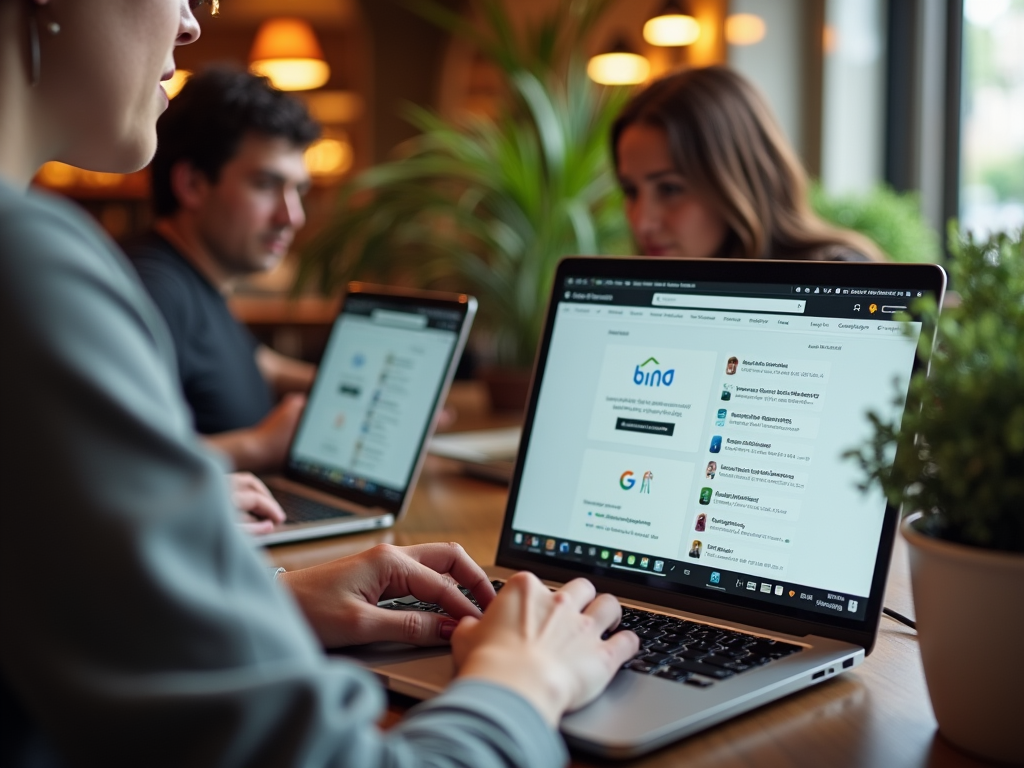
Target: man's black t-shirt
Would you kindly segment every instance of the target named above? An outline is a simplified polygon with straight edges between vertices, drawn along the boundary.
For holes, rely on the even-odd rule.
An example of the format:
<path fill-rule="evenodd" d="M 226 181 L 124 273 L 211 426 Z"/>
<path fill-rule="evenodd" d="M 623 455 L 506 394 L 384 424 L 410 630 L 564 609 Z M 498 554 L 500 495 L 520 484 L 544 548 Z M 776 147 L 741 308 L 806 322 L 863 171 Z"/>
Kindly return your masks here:
<path fill-rule="evenodd" d="M 253 426 L 266 416 L 273 406 L 272 392 L 256 366 L 255 352 L 259 342 L 231 314 L 224 298 L 208 280 L 183 258 L 171 244 L 154 232 L 124 245 L 146 288 L 166 320 L 174 340 L 182 391 L 192 411 L 196 430 L 203 434 L 213 434 Z"/>

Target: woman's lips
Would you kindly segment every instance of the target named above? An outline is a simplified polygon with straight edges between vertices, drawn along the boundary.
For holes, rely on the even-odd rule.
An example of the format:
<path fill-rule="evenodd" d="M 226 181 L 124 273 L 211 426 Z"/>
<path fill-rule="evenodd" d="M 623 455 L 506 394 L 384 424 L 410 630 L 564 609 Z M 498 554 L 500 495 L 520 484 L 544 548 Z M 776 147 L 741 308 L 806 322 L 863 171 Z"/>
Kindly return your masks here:
<path fill-rule="evenodd" d="M 166 108 L 169 104 L 169 97 L 166 90 L 162 84 L 162 83 L 171 79 L 174 75 L 176 69 L 173 68 L 161 74 L 160 81 L 158 84 L 158 89 L 162 97 L 163 108 Z"/>

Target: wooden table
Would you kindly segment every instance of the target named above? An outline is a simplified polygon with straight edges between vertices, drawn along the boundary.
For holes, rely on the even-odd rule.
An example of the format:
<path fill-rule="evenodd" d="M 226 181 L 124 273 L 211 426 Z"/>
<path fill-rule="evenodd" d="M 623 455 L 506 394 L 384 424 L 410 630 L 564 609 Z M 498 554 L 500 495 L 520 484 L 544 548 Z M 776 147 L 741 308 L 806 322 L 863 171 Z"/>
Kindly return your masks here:
<path fill-rule="evenodd" d="M 756 766 L 807 766 L 811 768 L 868 768 L 978 766 L 986 764 L 962 754 L 939 736 L 927 696 L 915 632 L 884 617 L 875 649 L 862 666 L 839 677 L 701 733 L 627 765 L 644 767 L 745 768 Z M 503 517 L 507 488 L 462 476 L 453 464 L 430 456 L 419 483 L 407 517 L 391 530 L 274 548 L 270 554 L 274 562 L 292 570 L 358 552 L 384 541 L 400 545 L 445 540 L 459 541 L 479 564 L 492 563 Z M 913 615 L 905 545 L 898 539 L 885 604 L 904 615 Z M 460 411 L 456 429 L 484 421 L 471 409 L 480 397 L 470 388 L 457 388 L 452 399 Z M 396 719 L 409 705 L 409 700 L 392 700 L 391 719 Z M 575 756 L 574 766 L 606 765 L 586 756 Z"/>

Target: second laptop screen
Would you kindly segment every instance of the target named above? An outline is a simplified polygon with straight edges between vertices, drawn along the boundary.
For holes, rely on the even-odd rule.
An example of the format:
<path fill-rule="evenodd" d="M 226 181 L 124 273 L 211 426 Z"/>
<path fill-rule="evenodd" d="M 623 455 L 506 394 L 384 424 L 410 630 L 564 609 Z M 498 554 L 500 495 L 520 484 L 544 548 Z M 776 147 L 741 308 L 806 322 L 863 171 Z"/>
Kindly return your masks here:
<path fill-rule="evenodd" d="M 350 297 L 336 322 L 289 456 L 289 467 L 308 478 L 394 503 L 403 499 L 464 320 L 464 311 L 415 306 L 381 297 L 358 295 Z"/>

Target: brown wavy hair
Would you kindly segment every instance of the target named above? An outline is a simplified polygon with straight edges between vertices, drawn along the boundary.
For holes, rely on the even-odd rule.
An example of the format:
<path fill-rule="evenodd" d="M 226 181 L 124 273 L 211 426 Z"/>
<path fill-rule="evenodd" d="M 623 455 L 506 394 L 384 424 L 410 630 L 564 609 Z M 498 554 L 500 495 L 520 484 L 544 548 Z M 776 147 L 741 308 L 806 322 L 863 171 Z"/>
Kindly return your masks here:
<path fill-rule="evenodd" d="M 880 250 L 865 236 L 824 223 L 809 207 L 807 175 L 763 98 L 751 83 L 728 67 L 715 66 L 687 70 L 658 80 L 632 99 L 614 123 L 611 134 L 612 154 L 618 168 L 618 143 L 625 128 L 638 123 L 665 131 L 676 170 L 708 201 L 725 221 L 729 232 L 717 256 L 727 258 L 885 260 Z"/>

